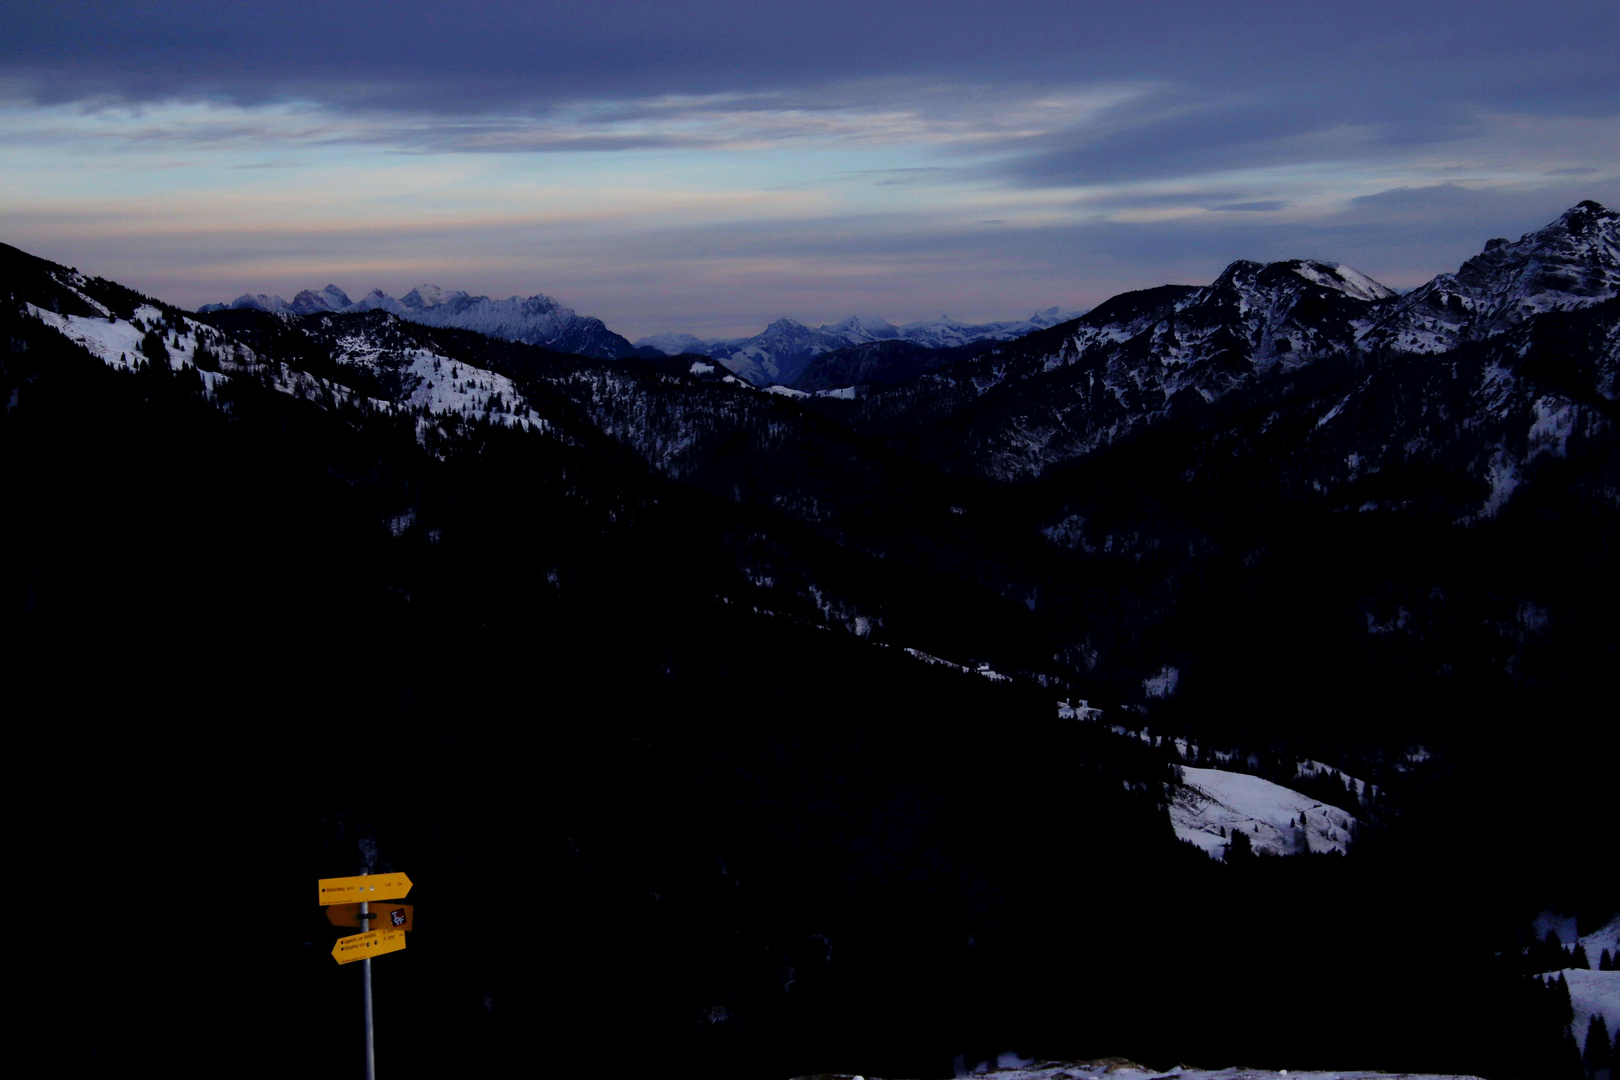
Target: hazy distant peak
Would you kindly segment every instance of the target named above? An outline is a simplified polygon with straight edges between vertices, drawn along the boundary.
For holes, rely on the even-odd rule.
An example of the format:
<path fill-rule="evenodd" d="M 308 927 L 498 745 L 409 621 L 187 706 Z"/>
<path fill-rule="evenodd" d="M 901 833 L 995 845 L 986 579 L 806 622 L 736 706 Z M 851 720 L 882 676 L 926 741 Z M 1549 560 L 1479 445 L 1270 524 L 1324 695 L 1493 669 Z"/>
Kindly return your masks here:
<path fill-rule="evenodd" d="M 852 315 L 837 323 L 819 327 L 824 332 L 841 334 L 853 337 L 873 340 L 899 337 L 900 331 L 897 326 L 878 316 L 872 315 Z"/>
<path fill-rule="evenodd" d="M 439 286 L 431 284 L 423 284 L 414 288 L 399 300 L 401 304 L 414 310 L 421 310 L 440 306 L 460 299 L 467 298 L 468 294 L 458 290 L 446 290 Z"/>
<path fill-rule="evenodd" d="M 245 293 L 228 304 L 229 308 L 237 310 L 260 310 L 272 312 L 285 312 L 289 309 L 289 305 L 282 297 L 265 294 L 249 294 Z"/>
<path fill-rule="evenodd" d="M 703 353 L 708 347 L 708 342 L 691 334 L 675 332 L 667 332 L 641 338 L 634 343 L 637 348 L 649 347 L 672 356 L 688 353 Z"/>
<path fill-rule="evenodd" d="M 339 312 L 347 310 L 352 307 L 352 302 L 345 292 L 334 284 L 329 284 L 318 292 L 306 289 L 299 292 L 286 308 L 294 314 L 310 314 L 320 312 Z"/>

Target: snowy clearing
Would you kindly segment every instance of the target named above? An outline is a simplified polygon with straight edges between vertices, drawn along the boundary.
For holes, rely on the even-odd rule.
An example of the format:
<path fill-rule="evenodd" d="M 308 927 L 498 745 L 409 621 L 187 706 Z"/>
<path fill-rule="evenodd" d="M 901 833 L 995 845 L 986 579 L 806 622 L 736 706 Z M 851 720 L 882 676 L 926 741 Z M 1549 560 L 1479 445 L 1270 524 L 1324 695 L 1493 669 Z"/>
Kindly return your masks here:
<path fill-rule="evenodd" d="M 1575 1017 L 1570 1027 L 1583 1052 L 1591 1015 L 1602 1014 L 1611 1036 L 1620 1025 L 1620 970 L 1606 971 L 1595 970 L 1602 952 L 1606 949 L 1612 955 L 1620 955 L 1620 916 L 1593 932 L 1577 938 L 1574 917 L 1543 913 L 1534 923 L 1536 936 L 1543 937 L 1551 930 L 1566 947 L 1571 947 L 1578 941 L 1585 951 L 1592 969 L 1570 968 L 1544 975 L 1546 981 L 1562 973 L 1568 985 Z"/>
<path fill-rule="evenodd" d="M 338 362 L 401 377 L 411 388 L 402 402 L 371 398 L 339 383 L 276 364 L 268 371 L 268 385 L 278 392 L 308 400 L 319 406 L 327 395 L 333 403 L 362 406 L 380 412 L 421 408 L 429 415 L 418 422 L 419 440 L 436 417 L 446 414 L 545 433 L 551 425 L 533 412 L 510 378 L 420 348 L 403 357 L 359 337 L 343 340 Z M 29 312 L 115 369 L 133 371 L 144 357 L 141 346 L 149 329 L 165 324 L 165 312 L 149 305 L 139 306 L 131 319 L 66 315 L 28 304 Z M 218 371 L 197 370 L 210 396 L 234 376 L 254 372 L 258 358 L 254 352 L 223 333 L 197 321 L 179 315 L 179 328 L 162 331 L 171 370 L 179 371 L 196 366 L 198 348 L 208 344 Z M 85 302 L 105 311 L 101 305 L 80 293 Z"/>
<path fill-rule="evenodd" d="M 1247 833 L 1256 852 L 1294 854 L 1345 850 L 1356 819 L 1349 812 L 1256 776 L 1215 769 L 1183 767 L 1184 785 L 1172 795 L 1169 811 L 1177 837 L 1194 843 L 1213 858 L 1223 858 L 1230 835 L 1237 828 Z"/>

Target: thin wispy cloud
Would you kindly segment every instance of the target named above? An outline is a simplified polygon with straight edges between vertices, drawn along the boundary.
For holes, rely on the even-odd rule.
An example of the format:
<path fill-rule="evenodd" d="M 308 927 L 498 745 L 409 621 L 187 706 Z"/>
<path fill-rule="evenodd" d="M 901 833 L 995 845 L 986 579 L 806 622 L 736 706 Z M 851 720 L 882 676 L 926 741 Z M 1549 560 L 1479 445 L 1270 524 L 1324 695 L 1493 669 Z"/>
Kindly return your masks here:
<path fill-rule="evenodd" d="M 134 150 L 153 148 L 252 149 L 353 144 L 427 153 L 527 153 L 667 149 L 750 151 L 818 144 L 1002 147 L 1071 131 L 1145 92 L 1127 85 L 1079 86 L 1058 91 L 1040 87 L 963 86 L 911 80 L 828 86 L 815 92 L 757 94 L 663 95 L 648 99 L 564 102 L 533 113 L 447 117 L 432 111 L 410 113 L 342 108 L 311 101 L 253 105 L 195 99 L 139 104 L 98 101 L 39 107 L 16 96 L 0 103 L 0 140 L 16 143 L 89 142 Z"/>

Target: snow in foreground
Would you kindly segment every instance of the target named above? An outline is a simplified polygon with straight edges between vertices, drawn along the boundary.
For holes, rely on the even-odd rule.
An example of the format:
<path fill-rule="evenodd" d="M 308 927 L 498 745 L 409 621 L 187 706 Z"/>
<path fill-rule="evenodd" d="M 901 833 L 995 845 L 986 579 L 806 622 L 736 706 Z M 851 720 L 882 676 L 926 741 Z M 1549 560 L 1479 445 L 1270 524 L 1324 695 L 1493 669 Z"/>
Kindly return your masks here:
<path fill-rule="evenodd" d="M 1115 1080 L 1134 1080 L 1149 1077 L 1183 1080 L 1387 1080 L 1396 1080 L 1394 1075 L 1373 1071 L 1277 1071 L 1236 1067 L 1210 1070 L 1179 1066 L 1166 1071 L 1152 1070 L 1137 1063 L 1115 1058 L 1080 1062 L 1031 1062 L 974 1071 L 972 1075 L 985 1076 L 993 1080 L 1100 1080 L 1105 1077 Z M 1474 1080 L 1449 1074 L 1404 1074 L 1398 1074 L 1399 1080 Z M 851 1080 L 865 1080 L 848 1074 L 831 1074 Z M 1002 1055 L 1002 1062 L 1012 1055 Z"/>
<path fill-rule="evenodd" d="M 1620 970 L 1596 971 L 1602 951 L 1608 950 L 1612 955 L 1620 955 L 1620 917 L 1615 918 L 1601 928 L 1588 935 L 1577 937 L 1574 918 L 1544 914 L 1535 923 L 1538 938 L 1551 929 L 1565 946 L 1572 946 L 1578 941 L 1587 953 L 1591 969 L 1569 968 L 1542 976 L 1544 980 L 1551 980 L 1561 974 L 1567 981 L 1574 1015 L 1571 1027 L 1579 1048 L 1584 1053 L 1588 1026 L 1593 1015 L 1602 1015 L 1611 1035 L 1620 1027 Z"/>

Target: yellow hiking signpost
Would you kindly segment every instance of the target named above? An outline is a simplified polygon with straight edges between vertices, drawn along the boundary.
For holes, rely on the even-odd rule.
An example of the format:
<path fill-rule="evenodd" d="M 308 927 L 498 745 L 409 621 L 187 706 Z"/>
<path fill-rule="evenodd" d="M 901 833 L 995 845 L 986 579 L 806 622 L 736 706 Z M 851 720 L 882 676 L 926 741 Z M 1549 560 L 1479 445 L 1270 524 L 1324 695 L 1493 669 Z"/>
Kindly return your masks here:
<path fill-rule="evenodd" d="M 385 929 L 371 931 L 338 939 L 332 950 L 332 956 L 340 965 L 406 949 L 406 935 L 404 930 Z"/>
<path fill-rule="evenodd" d="M 361 960 L 364 1009 L 366 1080 L 375 1080 L 374 1029 L 370 959 L 406 948 L 406 932 L 412 928 L 413 906 L 395 903 L 409 895 L 413 882 L 402 871 L 373 875 L 364 871 L 357 876 L 318 879 L 319 904 L 328 908 L 328 920 L 338 926 L 371 927 L 362 933 L 337 939 L 331 954 L 339 966 Z"/>
<path fill-rule="evenodd" d="M 413 929 L 414 905 L 387 901 L 377 901 L 365 917 L 361 916 L 359 903 L 336 904 L 327 907 L 327 918 L 334 926 L 367 929 L 390 929 L 409 931 Z"/>
<path fill-rule="evenodd" d="M 405 899 L 413 884 L 406 874 L 397 872 L 385 874 L 319 879 L 319 903 L 323 906 L 361 901 Z"/>

